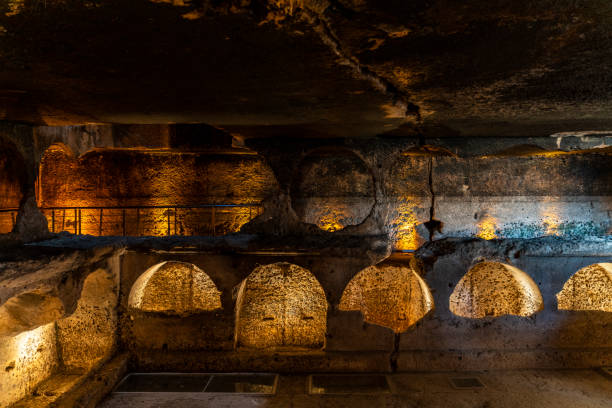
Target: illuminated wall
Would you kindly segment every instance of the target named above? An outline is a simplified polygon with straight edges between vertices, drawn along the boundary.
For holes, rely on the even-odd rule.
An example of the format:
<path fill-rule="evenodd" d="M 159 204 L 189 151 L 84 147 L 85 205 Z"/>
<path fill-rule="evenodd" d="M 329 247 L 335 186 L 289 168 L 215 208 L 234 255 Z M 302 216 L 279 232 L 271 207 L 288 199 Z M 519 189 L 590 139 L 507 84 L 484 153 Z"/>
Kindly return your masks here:
<path fill-rule="evenodd" d="M 117 320 L 117 282 L 113 273 L 103 269 L 100 269 L 88 275 L 83 284 L 83 288 L 74 313 L 68 317 L 57 321 L 57 331 L 59 350 L 64 368 L 71 372 L 80 372 L 87 371 L 105 360 L 110 358 L 114 350 L 116 342 Z"/>
<path fill-rule="evenodd" d="M 25 177 L 26 171 L 24 163 L 20 153 L 11 144 L 0 141 L 0 234 L 11 232 L 16 219 L 17 212 L 13 211 L 4 211 L 8 209 L 18 209 L 23 197 L 23 190 L 25 183 Z"/>
<path fill-rule="evenodd" d="M 557 294 L 558 308 L 564 310 L 592 310 L 612 312 L 612 263 L 600 263 L 587 266 L 578 271 L 565 283 L 561 292 Z"/>
<path fill-rule="evenodd" d="M 543 309 L 543 300 L 537 285 L 526 273 L 513 266 L 497 262 L 481 262 L 472 267 L 456 286 L 450 298 L 450 311 L 456 315 L 463 317 L 476 318 L 493 317 L 505 315 L 530 316 Z"/>
<path fill-rule="evenodd" d="M 315 277 L 308 270 L 289 263 L 277 263 L 258 267 L 241 284 L 236 305 L 236 346 L 263 349 L 288 348 L 322 348 L 325 343 L 327 308 L 328 307 L 324 291 Z"/>
<path fill-rule="evenodd" d="M 116 208 L 74 210 L 70 209 L 44 210 L 50 230 L 76 232 L 94 235 L 220 235 L 239 230 L 246 222 L 260 214 L 261 210 L 257 205 L 266 197 L 277 192 L 276 181 L 272 172 L 260 156 L 249 154 L 219 154 L 162 150 L 139 150 L 117 149 L 93 150 L 77 158 L 62 144 L 49 147 L 42 160 L 40 170 L 38 202 L 43 209 L 51 207 L 122 207 Z M 174 208 L 174 206 L 199 206 L 204 204 L 235 205 L 240 207 L 204 208 Z M 127 208 L 126 207 L 156 206 L 164 208 Z"/>
<path fill-rule="evenodd" d="M 347 150 L 335 150 L 331 151 L 317 151 L 306 156 L 299 165 L 292 182 L 291 191 L 291 206 L 301 221 L 316 225 L 323 230 L 333 232 L 344 228 L 350 225 L 356 225 L 362 223 L 370 213 L 375 202 L 375 191 L 373 178 L 366 164 L 355 154 Z"/>
<path fill-rule="evenodd" d="M 214 283 L 206 273 L 194 265 L 182 262 L 168 261 L 153 266 L 143 273 L 135 282 L 130 292 L 128 303 L 129 307 L 145 312 L 156 312 L 171 315 L 185 316 L 191 314 L 220 309 L 221 305 L 220 293 Z"/>
<path fill-rule="evenodd" d="M 0 406 L 5 407 L 32 393 L 37 385 L 55 372 L 59 364 L 56 346 L 56 331 L 54 322 L 26 332 L 13 337 L 0 337 Z"/>
<path fill-rule="evenodd" d="M 484 239 L 523 238 L 532 238 L 544 236 L 557 236 L 565 238 L 582 239 L 587 236 L 604 236 L 612 230 L 612 221 L 609 216 L 612 179 L 612 150 L 608 148 L 584 151 L 531 153 L 514 157 L 498 155 L 469 158 L 447 157 L 435 157 L 432 178 L 435 195 L 435 214 L 444 226 L 441 234 L 437 234 L 437 238 L 477 236 Z"/>
<path fill-rule="evenodd" d="M 434 308 L 433 299 L 430 291 L 423 279 L 410 267 L 398 265 L 379 265 L 366 268 L 357 274 L 349 283 L 343 292 L 339 307 L 340 310 L 356 310 L 361 311 L 364 317 L 364 321 L 390 328 L 397 333 L 404 332 L 420 320 Z"/>
<path fill-rule="evenodd" d="M 63 316 L 65 311 L 62 300 L 56 296 L 38 291 L 33 291 L 20 294 L 9 299 L 0 306 L 0 336 L 5 335 L 15 335 L 24 331 L 31 330 L 40 326 L 54 321 Z"/>

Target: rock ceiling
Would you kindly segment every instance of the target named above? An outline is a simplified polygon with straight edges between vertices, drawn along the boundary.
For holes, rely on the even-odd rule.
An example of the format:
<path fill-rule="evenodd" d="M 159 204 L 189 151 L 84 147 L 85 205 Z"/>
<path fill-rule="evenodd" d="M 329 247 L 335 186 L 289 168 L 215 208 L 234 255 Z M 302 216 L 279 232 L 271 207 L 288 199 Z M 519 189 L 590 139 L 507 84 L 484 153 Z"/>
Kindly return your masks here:
<path fill-rule="evenodd" d="M 0 3 L 0 119 L 38 124 L 63 125 L 90 122 L 143 123 L 206 122 L 245 136 L 369 137 L 378 135 L 407 136 L 419 131 L 436 135 L 499 136 L 540 136 L 563 131 L 590 131 L 611 129 L 612 41 L 611 33 L 612 3 L 604 0 L 546 0 L 517 2 L 506 0 L 384 0 L 190 0 L 5 0 Z"/>

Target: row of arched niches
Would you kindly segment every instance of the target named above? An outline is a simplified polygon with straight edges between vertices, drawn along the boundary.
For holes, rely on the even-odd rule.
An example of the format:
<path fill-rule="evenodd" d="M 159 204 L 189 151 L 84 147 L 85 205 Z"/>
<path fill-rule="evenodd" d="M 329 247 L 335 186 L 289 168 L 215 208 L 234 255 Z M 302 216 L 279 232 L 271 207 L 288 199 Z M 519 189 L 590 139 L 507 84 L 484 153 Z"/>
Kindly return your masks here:
<path fill-rule="evenodd" d="M 291 263 L 281 262 L 256 267 L 235 290 L 235 320 L 234 341 L 235 347 L 266 349 L 271 348 L 324 348 L 329 304 L 322 286 L 309 270 Z M 365 322 L 390 328 L 396 333 L 405 332 L 434 310 L 434 301 L 427 283 L 413 267 L 407 265 L 383 263 L 365 268 L 355 275 L 343 291 L 338 307 L 339 311 L 360 311 Z M 537 285 L 527 273 L 513 266 L 498 262 L 486 261 L 475 264 L 458 282 L 449 300 L 450 311 L 456 315 L 469 318 L 493 318 L 506 315 L 531 316 L 543 310 L 543 300 Z M 187 317 L 191 315 L 222 309 L 221 292 L 206 272 L 193 264 L 175 261 L 166 261 L 153 266 L 140 275 L 131 288 L 128 300 L 129 313 Z M 582 268 L 570 277 L 556 296 L 559 310 L 590 310 L 612 312 L 612 263 L 597 263 Z"/>

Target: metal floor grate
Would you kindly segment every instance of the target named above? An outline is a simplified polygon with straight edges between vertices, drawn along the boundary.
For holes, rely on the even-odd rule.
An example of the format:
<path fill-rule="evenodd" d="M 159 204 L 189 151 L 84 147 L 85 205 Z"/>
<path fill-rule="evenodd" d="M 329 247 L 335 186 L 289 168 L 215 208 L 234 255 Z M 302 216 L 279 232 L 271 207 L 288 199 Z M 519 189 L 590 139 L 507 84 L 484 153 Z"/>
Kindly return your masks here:
<path fill-rule="evenodd" d="M 453 388 L 457 389 L 466 390 L 482 389 L 486 387 L 478 377 L 450 377 L 450 382 Z"/>
<path fill-rule="evenodd" d="M 309 394 L 386 394 L 391 393 L 391 387 L 387 376 L 382 374 L 361 375 L 361 374 L 324 374 L 320 375 L 313 375 L 309 376 Z"/>
<path fill-rule="evenodd" d="M 276 391 L 278 375 L 274 374 L 250 373 L 175 373 L 130 373 L 119 383 L 114 392 L 120 393 L 232 393 L 266 395 L 273 395 Z"/>

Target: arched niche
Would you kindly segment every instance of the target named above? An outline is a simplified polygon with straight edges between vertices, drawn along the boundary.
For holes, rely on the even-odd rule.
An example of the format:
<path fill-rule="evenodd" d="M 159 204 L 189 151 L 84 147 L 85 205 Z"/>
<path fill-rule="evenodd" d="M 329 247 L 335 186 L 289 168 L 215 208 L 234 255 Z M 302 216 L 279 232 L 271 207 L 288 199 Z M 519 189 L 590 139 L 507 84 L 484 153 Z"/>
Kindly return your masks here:
<path fill-rule="evenodd" d="M 557 295 L 558 309 L 563 310 L 591 310 L 612 312 L 612 263 L 600 263 L 587 266 L 579 270 L 564 284 L 563 288 Z"/>
<path fill-rule="evenodd" d="M 396 265 L 375 265 L 361 271 L 349 282 L 342 295 L 339 307 L 340 310 L 349 311 L 354 310 L 362 313 L 366 322 L 390 328 L 397 333 L 404 332 L 420 320 L 434 308 L 433 298 L 428 287 L 421 277 L 410 266 Z"/>
<path fill-rule="evenodd" d="M 26 182 L 26 174 L 27 174 L 25 162 L 21 154 L 13 144 L 0 139 L 0 234 L 9 233 L 13 230 L 20 205 L 24 195 L 24 189 Z"/>
<path fill-rule="evenodd" d="M 75 310 L 73 314 L 57 321 L 57 333 L 63 366 L 73 370 L 89 370 L 103 360 L 110 358 L 114 350 L 117 325 L 117 284 L 114 273 L 104 269 L 98 269 L 87 276 L 83 283 L 83 287 Z"/>
<path fill-rule="evenodd" d="M 167 261 L 153 266 L 140 275 L 132 287 L 128 299 L 128 304 L 131 309 L 146 312 L 155 312 L 170 315 L 184 316 L 203 312 L 216 310 L 221 308 L 221 294 L 214 283 L 206 273 L 193 264 L 174 261 Z"/>
<path fill-rule="evenodd" d="M 450 298 L 450 311 L 456 315 L 463 317 L 474 318 L 495 317 L 505 315 L 530 316 L 543 309 L 543 300 L 537 285 L 526 273 L 515 267 L 498 262 L 481 262 L 472 267 L 456 286 Z"/>
<path fill-rule="evenodd" d="M 324 346 L 328 305 L 323 289 L 312 273 L 301 267 L 288 263 L 276 263 L 257 267 L 241 284 L 236 305 L 236 347 L 246 347 L 262 349 L 291 348 L 310 348 L 319 349 Z"/>
<path fill-rule="evenodd" d="M 332 150 L 318 150 L 307 155 L 301 162 L 294 176 L 291 187 L 291 198 L 292 208 L 302 222 L 316 225 L 321 229 L 332 232 L 342 229 L 350 225 L 357 225 L 363 222 L 371 212 L 375 202 L 375 187 L 373 177 L 366 163 L 354 153 L 345 149 L 334 149 Z"/>
<path fill-rule="evenodd" d="M 51 294 L 35 291 L 20 294 L 10 298 L 0 307 L 0 337 L 7 336 L 13 336 L 22 332 L 32 330 L 38 327 L 55 321 L 63 316 L 65 312 L 64 304 L 60 298 Z"/>

